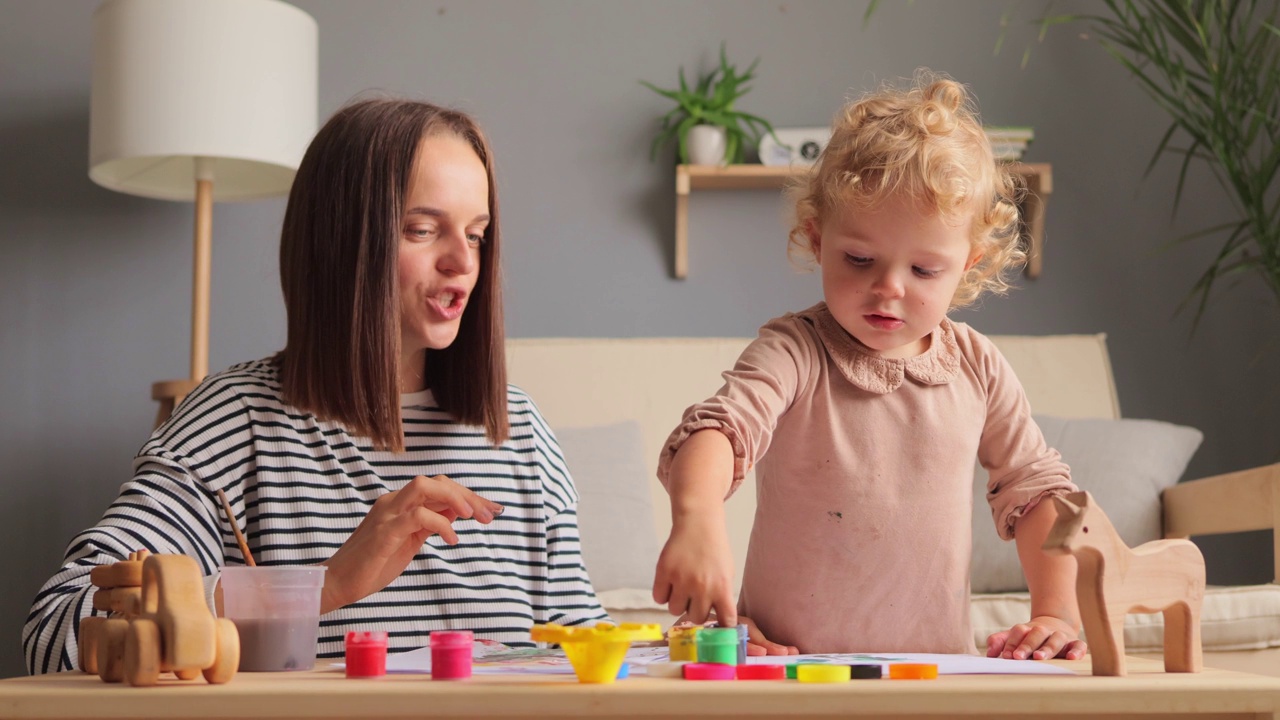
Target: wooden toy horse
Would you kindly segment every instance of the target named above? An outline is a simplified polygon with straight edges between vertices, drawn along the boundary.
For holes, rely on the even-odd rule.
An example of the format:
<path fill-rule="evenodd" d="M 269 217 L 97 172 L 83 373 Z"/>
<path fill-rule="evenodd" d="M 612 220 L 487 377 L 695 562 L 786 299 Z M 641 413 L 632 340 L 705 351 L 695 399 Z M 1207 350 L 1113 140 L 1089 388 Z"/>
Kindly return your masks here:
<path fill-rule="evenodd" d="M 1166 672 L 1199 672 L 1202 667 L 1200 616 L 1206 581 L 1203 555 L 1191 541 L 1183 539 L 1157 540 L 1129 549 L 1090 494 L 1078 492 L 1053 499 L 1059 515 L 1042 548 L 1048 553 L 1073 555 L 1078 563 L 1077 599 L 1092 662 L 1092 675 L 1125 676 L 1124 623 L 1128 612 L 1164 614 L 1164 663 Z"/>

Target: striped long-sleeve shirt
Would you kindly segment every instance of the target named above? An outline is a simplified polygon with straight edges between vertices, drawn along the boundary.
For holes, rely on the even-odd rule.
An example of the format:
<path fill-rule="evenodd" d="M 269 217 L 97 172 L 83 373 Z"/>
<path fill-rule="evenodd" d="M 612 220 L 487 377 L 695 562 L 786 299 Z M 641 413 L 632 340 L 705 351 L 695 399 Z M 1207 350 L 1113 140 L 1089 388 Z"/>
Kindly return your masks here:
<path fill-rule="evenodd" d="M 238 365 L 206 379 L 144 445 L 134 462 L 134 473 L 98 524 L 72 539 L 60 571 L 39 591 L 22 632 L 27 668 L 31 674 L 70 669 L 77 663 L 77 632 L 81 618 L 92 615 L 90 568 L 118 561 L 137 549 L 190 555 L 201 564 L 210 596 L 220 567 L 245 563 L 215 493 L 225 490 L 257 563 L 264 565 L 316 564 L 326 560 L 346 541 L 379 496 L 398 489 L 418 475 L 444 475 L 506 508 L 489 526 L 468 519 L 454 522 L 460 543 L 451 547 L 433 534 L 404 572 L 382 591 L 320 617 L 319 657 L 341 657 L 347 630 L 388 630 L 392 651 L 423 647 L 434 629 L 467 629 L 482 637 L 517 646 L 530 646 L 529 628 L 536 623 L 588 624 L 607 618 L 594 593 L 581 557 L 576 512 L 578 497 L 555 438 L 529 397 L 513 386 L 507 394 L 512 438 L 495 449 L 480 427 L 461 425 L 435 405 L 428 391 L 401 396 L 406 450 L 400 453 L 373 450 L 368 439 L 351 435 L 338 424 L 322 421 L 282 402 L 277 366 L 269 359 Z"/>

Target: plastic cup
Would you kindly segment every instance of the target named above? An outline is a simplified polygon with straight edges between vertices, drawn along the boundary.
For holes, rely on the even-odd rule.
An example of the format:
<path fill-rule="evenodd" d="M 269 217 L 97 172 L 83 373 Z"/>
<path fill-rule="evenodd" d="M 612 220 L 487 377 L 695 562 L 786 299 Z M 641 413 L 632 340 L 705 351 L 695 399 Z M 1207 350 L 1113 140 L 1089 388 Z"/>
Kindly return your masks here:
<path fill-rule="evenodd" d="M 223 567 L 221 574 L 224 616 L 235 623 L 240 637 L 240 672 L 267 672 L 311 670 L 315 665 L 321 595 L 326 567 L 321 566 Z"/>

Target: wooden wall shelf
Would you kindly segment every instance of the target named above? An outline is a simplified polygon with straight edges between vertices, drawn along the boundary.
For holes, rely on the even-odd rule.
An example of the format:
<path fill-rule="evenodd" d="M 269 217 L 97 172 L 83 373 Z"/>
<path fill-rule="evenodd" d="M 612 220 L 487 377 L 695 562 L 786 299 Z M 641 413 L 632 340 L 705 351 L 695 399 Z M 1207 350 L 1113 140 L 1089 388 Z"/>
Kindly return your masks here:
<path fill-rule="evenodd" d="M 676 194 L 675 245 L 673 275 L 676 279 L 686 279 L 688 271 L 688 195 L 695 190 L 781 189 L 788 180 L 805 172 L 808 168 L 745 164 L 724 166 L 681 165 L 676 166 Z M 1027 275 L 1032 278 L 1038 277 L 1042 269 L 1041 245 L 1043 240 L 1045 207 L 1052 190 L 1052 176 L 1051 165 L 1046 163 L 1012 163 L 1011 168 L 1022 181 L 1028 191 L 1020 208 L 1023 220 L 1024 240 L 1028 256 Z"/>

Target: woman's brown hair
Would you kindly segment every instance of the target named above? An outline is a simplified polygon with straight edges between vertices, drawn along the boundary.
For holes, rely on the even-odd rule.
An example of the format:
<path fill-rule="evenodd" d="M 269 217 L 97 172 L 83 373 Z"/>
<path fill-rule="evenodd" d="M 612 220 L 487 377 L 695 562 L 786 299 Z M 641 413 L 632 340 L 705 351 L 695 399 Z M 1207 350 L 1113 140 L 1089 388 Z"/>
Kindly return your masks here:
<path fill-rule="evenodd" d="M 509 437 L 500 272 L 499 208 L 490 148 L 479 126 L 466 114 L 425 103 L 398 99 L 372 99 L 352 103 L 338 111 L 319 131 L 307 150 L 293 182 L 284 218 L 280 251 L 280 271 L 288 324 L 287 347 L 279 354 L 284 402 L 372 439 L 375 448 L 403 451 L 404 443 L 399 401 L 400 326 L 397 269 L 403 205 L 422 138 L 447 132 L 469 143 L 485 166 L 489 187 L 489 221 L 481 248 L 479 275 L 455 340 L 448 348 L 427 351 L 426 382 L 438 405 L 465 424 L 483 425 L 492 444 L 499 445 Z"/>

